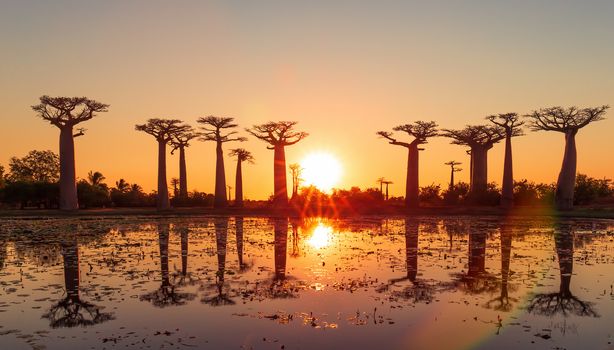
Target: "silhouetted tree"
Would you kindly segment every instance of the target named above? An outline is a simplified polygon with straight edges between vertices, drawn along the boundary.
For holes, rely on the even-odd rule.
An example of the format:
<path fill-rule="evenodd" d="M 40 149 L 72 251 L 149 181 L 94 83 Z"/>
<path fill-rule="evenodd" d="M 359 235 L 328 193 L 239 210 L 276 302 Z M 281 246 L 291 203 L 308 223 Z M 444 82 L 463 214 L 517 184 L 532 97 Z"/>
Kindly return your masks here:
<path fill-rule="evenodd" d="M 449 161 L 444 164 L 450 166 L 451 170 L 451 174 L 449 188 L 451 191 L 454 187 L 454 173 L 462 171 L 462 169 L 460 168 L 456 168 L 457 165 L 461 165 L 463 163 L 454 161 Z"/>
<path fill-rule="evenodd" d="M 506 113 L 504 114 L 492 115 L 487 117 L 488 120 L 499 127 L 503 128 L 505 135 L 505 146 L 504 169 L 502 184 L 502 192 L 500 205 L 504 208 L 511 208 L 513 205 L 513 186 L 514 188 L 513 172 L 512 149 L 511 138 L 517 136 L 522 136 L 523 132 L 521 128 L 524 122 L 519 120 L 517 113 Z"/>
<path fill-rule="evenodd" d="M 173 196 L 174 198 L 178 198 L 179 196 L 179 188 L 178 188 L 180 181 L 178 178 L 173 177 L 170 181 L 170 184 L 173 190 Z"/>
<path fill-rule="evenodd" d="M 383 177 L 381 177 L 376 180 L 377 185 L 378 183 L 380 187 L 380 192 L 382 195 L 383 196 L 384 194 L 383 189 L 383 185 L 387 180 Z"/>
<path fill-rule="evenodd" d="M 198 118 L 197 122 L 204 125 L 200 128 L 203 130 L 201 141 L 212 141 L 216 142 L 216 157 L 215 194 L 214 208 L 222 208 L 228 206 L 228 201 L 226 191 L 226 185 L 224 165 L 223 152 L 222 147 L 223 143 L 228 142 L 237 141 L 242 142 L 248 140 L 244 137 L 233 137 L 238 131 L 231 131 L 224 134 L 225 129 L 235 129 L 238 125 L 233 123 L 234 118 L 210 116 Z"/>
<path fill-rule="evenodd" d="M 91 119 L 98 113 L 107 111 L 110 106 L 84 97 L 52 97 L 45 95 L 40 97 L 40 104 L 31 107 L 37 114 L 41 118 L 60 129 L 60 209 L 65 210 L 77 210 L 79 207 L 77 193 L 74 148 L 74 138 L 84 134 L 85 129 L 81 128 L 75 134 L 73 128 L 78 124 Z"/>
<path fill-rule="evenodd" d="M 554 236 L 556 252 L 558 259 L 560 274 L 560 286 L 558 292 L 535 294 L 529 302 L 527 309 L 528 312 L 546 316 L 554 316 L 559 313 L 566 317 L 571 315 L 595 317 L 599 317 L 592 302 L 583 301 L 573 294 L 570 289 L 571 278 L 573 273 L 574 235 L 572 226 L 567 224 L 561 224 Z"/>
<path fill-rule="evenodd" d="M 235 182 L 235 207 L 243 207 L 244 204 L 243 199 L 243 192 L 242 169 L 242 163 L 246 161 L 252 164 L 254 159 L 250 151 L 240 148 L 232 149 L 229 154 L 232 157 L 236 157 L 237 159 L 236 175 Z"/>
<path fill-rule="evenodd" d="M 41 151 L 33 150 L 23 157 L 22 158 L 12 157 L 9 162 L 9 168 L 10 172 L 7 177 L 9 181 L 15 182 L 19 181 L 28 182 L 42 182 L 53 183 L 58 181 L 60 172 L 60 161 L 58 155 L 49 150 Z"/>
<path fill-rule="evenodd" d="M 171 154 L 172 154 L 177 150 L 179 150 L 179 187 L 178 196 L 180 201 L 184 201 L 188 198 L 187 175 L 185 148 L 189 147 L 191 140 L 200 136 L 200 134 L 196 133 L 191 126 L 180 132 L 174 133 L 172 134 L 170 143 L 172 147 Z"/>
<path fill-rule="evenodd" d="M 168 192 L 168 188 L 166 174 L 166 146 L 172 139 L 173 135 L 183 132 L 188 131 L 191 127 L 187 125 L 182 125 L 182 120 L 172 119 L 165 119 L 153 118 L 148 120 L 146 124 L 136 125 L 135 128 L 138 131 L 142 131 L 155 137 L 158 143 L 158 175 L 157 198 L 157 206 L 158 210 L 165 210 L 170 209 L 170 204 Z"/>
<path fill-rule="evenodd" d="M 388 140 L 390 144 L 404 147 L 408 149 L 408 156 L 405 200 L 408 207 L 419 207 L 419 151 L 422 150 L 419 145 L 427 143 L 427 139 L 438 135 L 437 129 L 438 125 L 434 122 L 417 121 L 413 124 L 407 124 L 398 126 L 393 128 L 394 131 L 402 131 L 415 138 L 410 142 L 401 142 L 392 137 L 393 133 L 384 131 L 378 131 L 377 134 Z"/>
<path fill-rule="evenodd" d="M 503 128 L 495 126 L 476 125 L 478 126 L 467 126 L 463 129 L 459 130 L 443 129 L 442 136 L 452 138 L 452 144 L 469 146 L 471 159 L 471 175 L 470 188 L 471 194 L 479 199 L 486 193 L 488 184 L 487 177 L 487 152 L 492 148 L 494 144 L 505 138 L 505 132 Z"/>
<path fill-rule="evenodd" d="M 298 123 L 293 121 L 281 121 L 277 122 L 269 122 L 265 124 L 255 125 L 250 129 L 245 130 L 257 138 L 266 142 L 270 145 L 268 149 L 274 150 L 274 193 L 273 204 L 277 207 L 286 207 L 288 203 L 286 172 L 285 147 L 296 144 L 303 139 L 308 136 L 308 133 L 295 131 L 294 126 Z"/>
<path fill-rule="evenodd" d="M 300 164 L 296 163 L 294 163 L 289 165 L 290 172 L 292 179 L 292 197 L 290 198 L 294 198 L 297 196 L 300 183 L 302 179 L 300 177 L 303 169 L 301 168 Z"/>
<path fill-rule="evenodd" d="M 393 184 L 393 182 L 389 180 L 387 180 L 382 183 L 386 185 L 385 194 L 385 200 L 387 201 L 389 198 L 389 185 L 392 184 Z"/>
<path fill-rule="evenodd" d="M 66 297 L 59 301 L 48 310 L 42 317 L 48 319 L 52 328 L 84 326 L 90 326 L 112 320 L 115 318 L 113 313 L 100 312 L 104 308 L 86 301 L 81 298 L 79 288 L 80 283 L 79 264 L 79 255 L 77 238 L 76 234 L 62 242 L 62 252 L 64 271 L 64 280 L 66 293 Z"/>
<path fill-rule="evenodd" d="M 561 107 L 554 107 L 546 108 L 534 111 L 526 116 L 531 120 L 529 127 L 534 131 L 539 131 L 541 130 L 562 132 L 565 136 L 565 150 L 561 170 L 558 177 L 555 195 L 555 204 L 558 210 L 571 210 L 573 207 L 573 200 L 576 172 L 577 155 L 576 151 L 575 136 L 580 129 L 595 121 L 603 120 L 606 112 L 609 106 L 606 105 L 598 107 L 583 108 L 571 107 L 566 109 Z"/>

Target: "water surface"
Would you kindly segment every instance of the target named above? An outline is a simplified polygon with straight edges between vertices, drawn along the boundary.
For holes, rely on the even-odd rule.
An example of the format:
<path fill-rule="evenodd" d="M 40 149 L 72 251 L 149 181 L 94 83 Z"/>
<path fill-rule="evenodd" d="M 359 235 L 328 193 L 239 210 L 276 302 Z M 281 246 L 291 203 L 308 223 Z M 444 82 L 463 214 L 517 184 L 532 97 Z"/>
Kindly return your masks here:
<path fill-rule="evenodd" d="M 602 220 L 505 219 L 485 217 L 360 218 L 343 220 L 311 219 L 307 220 L 227 217 L 157 218 L 0 220 L 0 344 L 2 349 L 79 349 L 100 348 L 309 349 L 370 348 L 393 349 L 462 349 L 483 348 L 512 349 L 613 349 L 614 317 L 614 222 Z"/>

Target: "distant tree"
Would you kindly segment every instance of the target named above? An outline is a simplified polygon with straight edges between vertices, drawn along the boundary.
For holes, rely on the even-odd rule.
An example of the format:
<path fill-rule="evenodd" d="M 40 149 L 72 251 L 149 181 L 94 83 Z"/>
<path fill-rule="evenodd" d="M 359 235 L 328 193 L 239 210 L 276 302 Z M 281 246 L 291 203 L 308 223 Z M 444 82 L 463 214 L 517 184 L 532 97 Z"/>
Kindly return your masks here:
<path fill-rule="evenodd" d="M 385 189 L 385 200 L 388 201 L 389 197 L 389 185 L 392 184 L 393 184 L 393 182 L 389 180 L 387 180 L 382 183 L 385 184 L 386 188 Z"/>
<path fill-rule="evenodd" d="M 170 203 L 168 193 L 168 187 L 166 177 L 166 146 L 172 139 L 172 135 L 186 131 L 190 129 L 190 126 L 181 124 L 182 120 L 172 119 L 165 119 L 153 118 L 148 120 L 146 124 L 136 125 L 135 128 L 138 131 L 142 131 L 155 137 L 158 143 L 158 179 L 157 202 L 157 206 L 158 210 L 165 210 L 170 209 Z"/>
<path fill-rule="evenodd" d="M 588 204 L 600 199 L 610 197 L 614 194 L 614 188 L 610 179 L 596 179 L 583 174 L 578 174 L 576 180 L 574 192 L 574 204 Z"/>
<path fill-rule="evenodd" d="M 377 185 L 378 183 L 380 187 L 380 192 L 383 196 L 383 185 L 387 180 L 383 177 L 381 177 L 376 180 Z"/>
<path fill-rule="evenodd" d="M 289 165 L 290 172 L 292 179 L 292 197 L 290 198 L 295 198 L 298 193 L 299 186 L 302 179 L 300 177 L 303 169 L 302 168 L 299 163 L 294 163 Z"/>
<path fill-rule="evenodd" d="M 428 186 L 420 187 L 419 200 L 423 203 L 435 204 L 439 204 L 442 199 L 440 193 L 442 188 L 438 185 L 432 184 Z"/>
<path fill-rule="evenodd" d="M 0 188 L 3 188 L 5 185 L 5 171 L 4 166 L 0 165 Z"/>
<path fill-rule="evenodd" d="M 524 122 L 519 120 L 517 113 L 507 113 L 503 114 L 493 115 L 487 117 L 488 120 L 494 124 L 500 127 L 504 130 L 506 143 L 505 146 L 504 171 L 502 183 L 502 192 L 500 205 L 504 208 L 511 208 L 513 205 L 513 186 L 514 188 L 513 173 L 512 150 L 511 138 L 517 136 L 522 136 L 523 132 L 521 128 Z"/>
<path fill-rule="evenodd" d="M 171 144 L 172 148 L 171 153 L 172 154 L 177 150 L 179 150 L 179 189 L 178 196 L 181 200 L 179 201 L 184 201 L 188 198 L 187 175 L 187 170 L 186 161 L 185 148 L 189 147 L 191 140 L 196 138 L 200 136 L 200 134 L 195 132 L 193 128 L 190 127 L 177 133 L 172 134 Z"/>
<path fill-rule="evenodd" d="M 424 121 L 416 121 L 416 123 L 400 125 L 392 129 L 395 131 L 401 131 L 406 133 L 414 139 L 410 143 L 402 142 L 392 137 L 392 132 L 382 131 L 377 131 L 378 135 L 388 140 L 390 144 L 404 147 L 408 149 L 408 156 L 405 199 L 407 207 L 415 207 L 419 206 L 419 152 L 421 149 L 419 146 L 427 143 L 427 139 L 438 135 L 437 129 L 438 125 L 433 121 L 426 122 Z"/>
<path fill-rule="evenodd" d="M 175 198 L 179 197 L 179 188 L 178 188 L 180 181 L 178 178 L 171 178 L 170 184 L 173 189 L 173 195 Z"/>
<path fill-rule="evenodd" d="M 452 144 L 462 145 L 470 147 L 471 165 L 471 174 L 470 189 L 471 195 L 479 201 L 481 201 L 481 197 L 486 193 L 488 184 L 487 177 L 487 152 L 492 148 L 494 144 L 500 141 L 506 137 L 505 131 L 502 127 L 496 126 L 477 125 L 475 126 L 467 126 L 463 129 L 459 130 L 443 129 L 442 136 L 452 138 Z"/>
<path fill-rule="evenodd" d="M 215 194 L 214 208 L 222 208 L 228 206 L 228 201 L 226 191 L 226 186 L 223 149 L 222 148 L 223 143 L 235 141 L 242 142 L 248 140 L 244 137 L 236 137 L 237 131 L 232 131 L 225 133 L 225 129 L 235 129 L 238 125 L 233 122 L 234 118 L 210 116 L 198 118 L 197 122 L 203 125 L 201 128 L 203 130 L 201 140 L 204 141 L 212 141 L 216 142 L 216 157 Z"/>
<path fill-rule="evenodd" d="M 129 191 L 130 190 L 130 186 L 122 177 L 120 180 L 116 182 L 116 189 L 120 192 L 124 193 Z"/>
<path fill-rule="evenodd" d="M 451 174 L 450 181 L 448 188 L 451 189 L 455 188 L 454 187 L 454 173 L 462 171 L 462 169 L 460 168 L 456 168 L 457 165 L 461 165 L 463 163 L 454 161 L 449 161 L 444 164 L 450 166 L 451 170 Z"/>
<path fill-rule="evenodd" d="M 232 149 L 229 154 L 232 157 L 236 157 L 237 159 L 236 177 L 235 182 L 235 206 L 239 207 L 243 207 L 244 204 L 243 199 L 243 192 L 242 169 L 242 163 L 245 162 L 253 163 L 253 157 L 250 151 L 240 148 Z"/>
<path fill-rule="evenodd" d="M 285 147 L 296 144 L 303 139 L 308 136 L 308 133 L 295 131 L 294 128 L 298 122 L 290 121 L 280 121 L 278 122 L 270 122 L 259 125 L 255 125 L 250 129 L 246 129 L 247 132 L 270 145 L 268 149 L 274 150 L 274 195 L 273 204 L 277 207 L 286 207 L 288 203 L 286 172 Z"/>
<path fill-rule="evenodd" d="M 42 182 L 53 183 L 58 181 L 60 174 L 60 160 L 57 154 L 49 150 L 43 151 L 32 150 L 24 158 L 11 157 L 9 164 L 10 173 L 8 176 L 8 180 L 15 182 L 19 181 L 30 182 Z"/>
<path fill-rule="evenodd" d="M 101 112 L 107 112 L 109 105 L 105 104 L 83 97 L 52 97 L 45 95 L 40 97 L 40 104 L 31 107 L 37 114 L 41 118 L 60 129 L 60 209 L 65 210 L 74 210 L 79 209 L 76 185 L 75 159 L 74 152 L 74 138 L 80 136 L 84 135 L 85 129 L 79 128 L 75 134 L 73 128 L 78 124 L 91 119 Z"/>
<path fill-rule="evenodd" d="M 565 150 L 561 170 L 558 177 L 555 195 L 555 204 L 558 210 L 571 210 L 573 207 L 577 157 L 575 139 L 577 132 L 582 128 L 593 122 L 599 121 L 605 119 L 604 116 L 609 106 L 605 105 L 598 107 L 581 108 L 575 107 L 570 107 L 566 109 L 561 107 L 554 107 L 546 108 L 534 111 L 526 116 L 530 121 L 529 127 L 534 131 L 554 131 L 564 133 L 565 137 Z"/>

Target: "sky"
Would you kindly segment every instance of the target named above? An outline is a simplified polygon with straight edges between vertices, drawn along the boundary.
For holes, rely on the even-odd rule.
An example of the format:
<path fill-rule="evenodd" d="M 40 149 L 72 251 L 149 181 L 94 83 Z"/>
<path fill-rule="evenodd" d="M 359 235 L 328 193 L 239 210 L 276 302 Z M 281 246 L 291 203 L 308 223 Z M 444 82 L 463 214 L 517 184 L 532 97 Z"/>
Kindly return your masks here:
<path fill-rule="evenodd" d="M 209 115 L 235 117 L 243 136 L 245 127 L 276 120 L 298 120 L 297 130 L 309 132 L 309 137 L 286 150 L 287 163 L 299 162 L 313 152 L 329 152 L 342 163 L 342 178 L 338 187 L 375 187 L 377 177 L 392 179 L 391 195 L 404 195 L 406 151 L 377 137 L 375 132 L 418 120 L 435 120 L 442 128 L 460 128 L 467 124 L 484 124 L 486 115 L 511 112 L 522 114 L 547 106 L 597 106 L 614 103 L 614 1 L 178 1 L 0 0 L 0 118 L 1 122 L 0 163 L 6 167 L 11 156 L 23 156 L 32 149 L 58 150 L 59 130 L 37 117 L 30 107 L 42 96 L 85 96 L 111 105 L 108 112 L 83 124 L 87 134 L 76 139 L 77 177 L 85 177 L 90 170 L 103 172 L 111 186 L 120 178 L 153 191 L 157 180 L 157 146 L 152 136 L 134 130 L 134 125 L 152 118 L 177 118 L 196 126 L 196 118 Z M 563 156 L 564 136 L 555 132 L 529 132 L 513 140 L 515 178 L 550 183 L 556 180 Z M 578 133 L 578 171 L 594 177 L 614 177 L 612 154 L 614 119 L 610 110 L 607 119 L 586 127 Z M 456 178 L 468 182 L 468 157 L 463 146 L 451 145 L 449 139 L 434 138 L 420 155 L 420 186 L 448 183 L 450 170 L 444 163 L 451 160 L 464 162 Z M 264 143 L 252 137 L 246 142 L 225 144 L 226 151 L 239 146 L 252 151 L 256 163 L 243 168 L 245 198 L 264 199 L 272 193 L 273 156 Z M 215 144 L 196 141 L 187 151 L 189 190 L 214 192 Z M 489 181 L 501 182 L 504 144 L 496 144 L 489 154 Z M 168 179 L 178 176 L 178 155 L 168 156 Z M 227 182 L 234 184 L 235 160 L 225 157 Z"/>

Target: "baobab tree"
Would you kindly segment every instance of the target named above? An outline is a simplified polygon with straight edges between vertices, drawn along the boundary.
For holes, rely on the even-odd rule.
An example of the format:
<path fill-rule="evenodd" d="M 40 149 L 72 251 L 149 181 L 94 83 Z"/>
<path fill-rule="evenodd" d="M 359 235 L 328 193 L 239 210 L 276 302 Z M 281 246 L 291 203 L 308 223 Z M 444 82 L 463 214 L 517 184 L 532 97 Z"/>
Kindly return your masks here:
<path fill-rule="evenodd" d="M 170 203 L 169 199 L 166 172 L 166 146 L 172 139 L 172 135 L 188 130 L 189 130 L 190 126 L 181 124 L 182 120 L 172 119 L 165 119 L 153 118 L 148 120 L 146 124 L 136 125 L 135 128 L 138 131 L 142 131 L 155 137 L 158 143 L 158 175 L 157 198 L 157 206 L 158 210 L 166 210 L 170 208 Z"/>
<path fill-rule="evenodd" d="M 235 207 L 243 207 L 243 192 L 242 169 L 242 163 L 245 162 L 253 163 L 254 159 L 250 151 L 240 148 L 232 149 L 229 154 L 232 157 L 236 157 L 237 159 L 236 175 L 235 182 Z"/>
<path fill-rule="evenodd" d="M 456 168 L 457 165 L 461 165 L 463 163 L 454 161 L 449 161 L 444 164 L 450 166 L 451 170 L 451 174 L 449 188 L 451 190 L 453 190 L 454 186 L 454 173 L 462 171 L 462 169 L 460 168 Z"/>
<path fill-rule="evenodd" d="M 380 187 L 380 192 L 382 195 L 383 197 L 383 185 L 385 181 L 388 181 L 383 177 L 381 177 L 376 180 L 377 185 L 378 183 Z"/>
<path fill-rule="evenodd" d="M 511 138 L 517 136 L 521 136 L 524 134 L 521 128 L 524 122 L 519 120 L 517 113 L 506 113 L 504 114 L 492 115 L 487 117 L 488 120 L 499 127 L 503 129 L 505 136 L 505 146 L 504 169 L 502 184 L 502 193 L 500 205 L 504 208 L 511 208 L 513 205 L 513 173 L 512 150 Z"/>
<path fill-rule="evenodd" d="M 221 208 L 229 206 L 226 191 L 226 185 L 224 163 L 222 145 L 227 142 L 237 141 L 242 142 L 248 139 L 244 137 L 236 137 L 237 131 L 231 131 L 224 133 L 226 129 L 235 129 L 238 125 L 233 122 L 235 118 L 225 117 L 208 116 L 199 118 L 197 122 L 204 125 L 200 127 L 203 131 L 200 141 L 212 141 L 216 142 L 216 164 L 215 191 L 214 208 Z"/>
<path fill-rule="evenodd" d="M 59 205 L 61 210 L 77 210 L 79 206 L 78 201 L 76 183 L 75 156 L 74 153 L 74 138 L 84 135 L 85 128 L 78 128 L 76 134 L 74 129 L 76 125 L 91 119 L 99 113 L 108 111 L 109 105 L 92 100 L 85 97 L 52 97 L 45 95 L 40 97 L 40 104 L 31 107 L 37 114 L 41 118 L 60 129 L 60 140 L 59 144 L 60 162 L 60 201 Z"/>
<path fill-rule="evenodd" d="M 577 157 L 575 139 L 578 130 L 593 122 L 605 119 L 604 115 L 609 107 L 606 105 L 598 107 L 590 107 L 586 108 L 570 107 L 566 109 L 561 107 L 553 107 L 541 109 L 526 115 L 530 120 L 529 126 L 531 130 L 536 131 L 544 130 L 564 133 L 565 137 L 565 150 L 562 165 L 557 182 L 555 196 L 555 206 L 560 210 L 571 210 L 573 207 L 573 199 L 576 175 L 576 171 Z"/>
<path fill-rule="evenodd" d="M 176 133 L 171 134 L 171 139 L 170 143 L 172 147 L 171 154 L 172 154 L 177 150 L 179 150 L 179 189 L 178 193 L 181 200 L 186 200 L 188 196 L 187 179 L 187 168 L 186 163 L 185 148 L 189 147 L 191 140 L 200 136 L 200 134 L 195 132 L 192 127 L 187 127 L 186 129 Z"/>
<path fill-rule="evenodd" d="M 298 123 L 294 121 L 280 121 L 278 122 L 270 122 L 259 125 L 255 125 L 251 128 L 245 130 L 250 134 L 259 139 L 266 142 L 270 145 L 267 149 L 274 150 L 274 195 L 273 204 L 277 207 L 286 207 L 288 203 L 286 172 L 285 147 L 296 144 L 309 135 L 305 132 L 294 131 L 294 127 Z"/>
<path fill-rule="evenodd" d="M 498 126 L 477 125 L 473 126 L 468 125 L 463 129 L 459 130 L 443 129 L 441 136 L 448 137 L 453 139 L 452 144 L 469 146 L 471 159 L 471 171 L 470 190 L 471 194 L 479 199 L 487 191 L 487 154 L 494 144 L 500 141 L 506 137 L 504 129 Z"/>
<path fill-rule="evenodd" d="M 300 177 L 303 169 L 302 168 L 299 163 L 294 163 L 289 165 L 290 172 L 292 179 L 292 197 L 290 198 L 295 198 L 298 194 L 298 189 L 300 185 L 300 183 L 302 179 Z"/>
<path fill-rule="evenodd" d="M 401 131 L 406 133 L 414 138 L 411 142 L 402 142 L 393 137 L 392 132 L 382 131 L 377 132 L 378 135 L 388 140 L 390 144 L 404 147 L 408 149 L 407 175 L 406 178 L 406 193 L 405 198 L 406 206 L 411 207 L 415 207 L 419 206 L 418 196 L 419 194 L 419 151 L 423 149 L 418 146 L 427 143 L 427 139 L 438 135 L 437 124 L 432 121 L 427 122 L 423 121 L 416 121 L 416 123 L 400 125 L 392 129 L 395 131 Z"/>
<path fill-rule="evenodd" d="M 383 185 L 384 183 L 386 187 L 385 192 L 385 200 L 387 201 L 389 198 L 389 185 L 392 184 L 393 184 L 393 182 L 389 180 L 385 180 L 384 182 L 383 180 Z"/>

